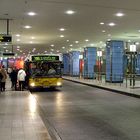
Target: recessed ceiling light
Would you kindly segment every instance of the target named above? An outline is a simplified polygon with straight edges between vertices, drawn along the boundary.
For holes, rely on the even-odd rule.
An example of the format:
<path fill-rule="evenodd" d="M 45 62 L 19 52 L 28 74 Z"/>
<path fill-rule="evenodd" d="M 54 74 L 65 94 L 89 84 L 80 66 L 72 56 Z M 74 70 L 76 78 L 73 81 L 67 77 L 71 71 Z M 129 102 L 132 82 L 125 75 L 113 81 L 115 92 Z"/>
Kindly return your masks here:
<path fill-rule="evenodd" d="M 90 40 L 87 39 L 84 41 L 88 42 Z"/>
<path fill-rule="evenodd" d="M 60 35 L 61 38 L 65 37 L 63 36 L 65 35 Z"/>
<path fill-rule="evenodd" d="M 62 31 L 65 31 L 65 28 L 61 28 L 58 30 Z"/>
<path fill-rule="evenodd" d="M 54 44 L 51 44 L 51 47 L 54 47 Z"/>
<path fill-rule="evenodd" d="M 117 15 L 116 16 L 120 17 L 124 16 L 124 14 L 120 12 L 115 14 Z"/>
<path fill-rule="evenodd" d="M 76 44 L 80 42 L 79 41 L 75 41 Z"/>
<path fill-rule="evenodd" d="M 67 10 L 65 13 L 69 15 L 71 15 L 75 13 L 75 11 L 71 10 Z"/>
<path fill-rule="evenodd" d="M 69 42 L 69 40 L 66 41 Z"/>
<path fill-rule="evenodd" d="M 17 41 L 20 41 L 20 39 L 17 39 Z"/>
<path fill-rule="evenodd" d="M 24 27 L 24 28 L 29 29 L 32 27 L 28 25 L 27 25 L 25 26 Z"/>
<path fill-rule="evenodd" d="M 57 50 L 57 53 L 61 51 Z"/>
<path fill-rule="evenodd" d="M 31 37 L 31 39 L 35 39 L 35 37 Z"/>
<path fill-rule="evenodd" d="M 17 37 L 21 36 L 19 35 L 21 34 L 16 34 Z"/>
<path fill-rule="evenodd" d="M 68 45 L 71 46 L 73 46 L 73 44 Z"/>
<path fill-rule="evenodd" d="M 29 17 L 30 16 L 33 16 L 37 14 L 34 12 L 28 12 Z"/>
<path fill-rule="evenodd" d="M 32 41 L 28 42 L 31 44 L 34 42 Z"/>
<path fill-rule="evenodd" d="M 90 44 L 90 46 L 94 46 L 96 44 Z"/>
<path fill-rule="evenodd" d="M 103 30 L 102 30 L 103 33 L 107 31 Z"/>
<path fill-rule="evenodd" d="M 111 41 L 111 39 L 107 39 L 107 41 Z"/>
<path fill-rule="evenodd" d="M 108 25 L 112 27 L 116 25 L 116 24 L 112 22 L 108 24 Z"/>
<path fill-rule="evenodd" d="M 100 22 L 100 25 L 104 25 L 104 22 Z"/>
<path fill-rule="evenodd" d="M 131 40 L 128 40 L 128 42 L 131 42 Z"/>
<path fill-rule="evenodd" d="M 62 47 L 62 49 L 65 49 L 65 47 Z"/>

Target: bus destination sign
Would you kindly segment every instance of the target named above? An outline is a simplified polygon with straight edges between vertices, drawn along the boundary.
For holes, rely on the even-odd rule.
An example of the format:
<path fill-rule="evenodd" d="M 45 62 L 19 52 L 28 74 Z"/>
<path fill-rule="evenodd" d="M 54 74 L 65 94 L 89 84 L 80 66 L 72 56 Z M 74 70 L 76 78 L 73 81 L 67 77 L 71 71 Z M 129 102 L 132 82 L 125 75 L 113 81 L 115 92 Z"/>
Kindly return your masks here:
<path fill-rule="evenodd" d="M 59 56 L 49 56 L 45 55 L 47 56 L 32 56 L 32 61 L 54 61 L 59 60 Z"/>

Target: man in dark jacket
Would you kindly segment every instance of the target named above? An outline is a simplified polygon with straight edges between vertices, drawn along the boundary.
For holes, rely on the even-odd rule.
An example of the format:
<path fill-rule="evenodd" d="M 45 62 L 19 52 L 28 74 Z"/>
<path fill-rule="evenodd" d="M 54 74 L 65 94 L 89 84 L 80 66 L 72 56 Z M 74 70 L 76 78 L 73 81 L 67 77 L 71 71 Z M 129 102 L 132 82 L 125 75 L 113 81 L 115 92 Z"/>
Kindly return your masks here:
<path fill-rule="evenodd" d="M 17 71 L 15 67 L 10 74 L 11 81 L 12 85 L 11 83 L 11 88 L 15 88 L 13 89 L 17 90 Z"/>

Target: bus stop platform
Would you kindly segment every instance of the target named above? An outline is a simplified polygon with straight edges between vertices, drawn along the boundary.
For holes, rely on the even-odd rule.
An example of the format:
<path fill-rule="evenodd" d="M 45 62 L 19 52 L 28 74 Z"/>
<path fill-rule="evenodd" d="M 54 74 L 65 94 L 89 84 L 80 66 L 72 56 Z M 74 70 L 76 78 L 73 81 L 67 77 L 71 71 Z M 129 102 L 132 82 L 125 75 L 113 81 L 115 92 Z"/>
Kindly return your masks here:
<path fill-rule="evenodd" d="M 129 86 L 128 87 L 128 82 L 126 87 L 126 83 L 125 81 L 122 83 L 108 83 L 104 81 L 106 80 L 99 81 L 96 79 L 87 79 L 76 77 L 67 76 L 63 76 L 63 79 L 71 81 L 82 84 L 95 87 L 107 90 L 116 92 L 122 94 L 134 97 L 140 98 L 140 81 L 138 80 L 136 81 L 136 85 L 135 87 Z"/>
<path fill-rule="evenodd" d="M 10 81 L 7 81 L 6 84 L 6 91 L 0 93 L 0 139 L 3 140 L 51 140 L 51 138 L 46 127 L 41 118 L 39 113 L 37 103 L 35 99 L 29 91 L 12 91 L 10 87 Z"/>

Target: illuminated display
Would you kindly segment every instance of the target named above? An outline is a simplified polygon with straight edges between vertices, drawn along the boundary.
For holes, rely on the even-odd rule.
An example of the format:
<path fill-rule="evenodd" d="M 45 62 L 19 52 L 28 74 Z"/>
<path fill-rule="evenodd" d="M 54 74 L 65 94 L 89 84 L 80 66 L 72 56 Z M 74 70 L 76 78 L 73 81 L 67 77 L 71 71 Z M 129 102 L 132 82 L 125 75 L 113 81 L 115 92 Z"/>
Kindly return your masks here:
<path fill-rule="evenodd" d="M 47 56 L 32 56 L 32 61 L 54 61 L 59 60 L 59 56 L 49 56 L 45 55 Z"/>
<path fill-rule="evenodd" d="M 0 35 L 0 42 L 11 42 L 12 41 L 12 37 L 10 36 L 4 35 Z"/>

